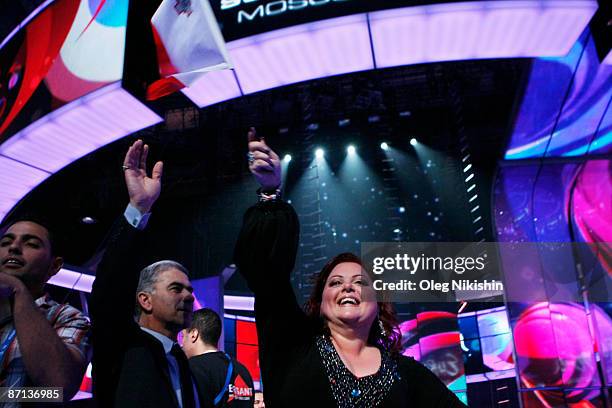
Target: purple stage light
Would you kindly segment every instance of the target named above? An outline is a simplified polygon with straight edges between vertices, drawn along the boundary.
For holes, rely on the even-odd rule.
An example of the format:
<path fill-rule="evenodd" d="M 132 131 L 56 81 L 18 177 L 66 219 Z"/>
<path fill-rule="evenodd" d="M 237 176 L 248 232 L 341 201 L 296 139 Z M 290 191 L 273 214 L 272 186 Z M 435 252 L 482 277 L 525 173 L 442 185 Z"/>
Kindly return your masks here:
<path fill-rule="evenodd" d="M 505 58 L 566 55 L 597 9 L 597 0 L 505 1 L 501 0 L 442 4 L 401 8 L 332 19 L 290 27 L 230 42 L 228 48 L 239 84 L 230 72 L 224 71 L 206 74 L 192 89 L 183 91 L 199 108 L 246 94 L 313 79 L 370 69 L 442 61 L 487 58 Z M 370 22 L 371 40 L 368 34 L 368 18 Z M 374 66 L 373 49 L 376 62 Z"/>
<path fill-rule="evenodd" d="M 22 130 L 0 146 L 1 155 L 50 173 L 56 172 L 67 165 L 101 147 L 136 131 L 162 121 L 162 119 L 122 88 L 119 83 L 115 83 L 92 93 L 60 108 Z"/>
<path fill-rule="evenodd" d="M 210 72 L 205 75 L 193 85 L 188 88 L 184 88 L 182 91 L 185 95 L 200 107 L 212 105 L 216 103 L 242 96 L 240 89 L 233 71 L 231 70 L 223 70 Z"/>
<path fill-rule="evenodd" d="M 39 169 L 34 168 L 8 157 L 6 157 L 0 153 L 0 174 L 3 174 L 0 191 L 0 219 L 4 217 L 18 201 L 35 187 L 51 175 Z"/>
<path fill-rule="evenodd" d="M 95 276 L 78 272 L 67 268 L 62 268 L 59 272 L 50 279 L 47 283 L 56 286 L 88 293 L 91 292 Z M 254 311 L 254 297 L 248 296 L 240 296 L 224 295 L 224 308 L 229 310 Z"/>
<path fill-rule="evenodd" d="M 254 311 L 254 297 L 244 296 L 240 296 L 224 295 L 224 309 L 228 310 Z"/>
<path fill-rule="evenodd" d="M 370 13 L 373 46 L 378 67 L 383 67 L 439 61 L 487 58 L 503 58 L 565 55 L 576 41 L 597 9 L 597 1 L 564 1 L 539 2 L 521 1 L 474 2 L 442 4 L 381 11 Z"/>
<path fill-rule="evenodd" d="M 312 79 L 374 68 L 369 42 L 366 15 L 361 14 L 291 27 L 235 41 L 227 45 L 235 65 L 236 73 L 245 94 Z"/>
<path fill-rule="evenodd" d="M 90 293 L 95 277 L 96 276 L 81 273 L 64 268 L 62 268 L 59 272 L 50 279 L 49 279 L 48 283 L 53 285 L 85 292 Z"/>

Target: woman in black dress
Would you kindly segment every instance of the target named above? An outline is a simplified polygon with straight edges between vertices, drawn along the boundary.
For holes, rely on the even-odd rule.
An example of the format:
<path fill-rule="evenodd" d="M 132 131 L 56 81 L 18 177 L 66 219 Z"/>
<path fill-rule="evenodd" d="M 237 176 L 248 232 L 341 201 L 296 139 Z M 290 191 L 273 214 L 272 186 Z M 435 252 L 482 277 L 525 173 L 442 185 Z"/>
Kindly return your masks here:
<path fill-rule="evenodd" d="M 391 304 L 376 301 L 369 274 L 362 267 L 359 258 L 351 254 L 342 254 L 332 259 L 319 274 L 305 312 L 298 306 L 290 281 L 297 251 L 299 232 L 298 218 L 292 207 L 280 200 L 276 189 L 280 182 L 280 163 L 277 155 L 251 130 L 249 134 L 250 169 L 262 187 L 260 191 L 260 202 L 246 212 L 236 248 L 235 257 L 238 269 L 245 277 L 255 296 L 255 310 L 260 349 L 260 363 L 267 407 L 362 407 L 366 408 L 383 407 L 464 407 L 457 398 L 425 367 L 412 359 L 399 354 L 399 333 Z"/>

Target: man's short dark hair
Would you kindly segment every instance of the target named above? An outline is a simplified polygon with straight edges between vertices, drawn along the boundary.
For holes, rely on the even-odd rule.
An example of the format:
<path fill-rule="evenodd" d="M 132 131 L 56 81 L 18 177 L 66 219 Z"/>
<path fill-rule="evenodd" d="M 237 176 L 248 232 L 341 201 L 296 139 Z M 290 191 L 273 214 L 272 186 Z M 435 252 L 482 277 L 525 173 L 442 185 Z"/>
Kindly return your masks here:
<path fill-rule="evenodd" d="M 54 256 L 63 256 L 65 248 L 60 235 L 56 233 L 57 229 L 53 221 L 48 218 L 41 215 L 28 213 L 17 216 L 11 217 L 4 222 L 0 228 L 0 233 L 3 234 L 12 226 L 20 222 L 31 222 L 39 225 L 45 228 L 47 232 L 50 245 L 51 254 Z"/>
<path fill-rule="evenodd" d="M 209 308 L 203 308 L 194 312 L 192 321 L 189 330 L 197 329 L 200 337 L 205 344 L 211 345 L 217 347 L 221 335 L 222 327 L 221 317 L 213 310 Z"/>

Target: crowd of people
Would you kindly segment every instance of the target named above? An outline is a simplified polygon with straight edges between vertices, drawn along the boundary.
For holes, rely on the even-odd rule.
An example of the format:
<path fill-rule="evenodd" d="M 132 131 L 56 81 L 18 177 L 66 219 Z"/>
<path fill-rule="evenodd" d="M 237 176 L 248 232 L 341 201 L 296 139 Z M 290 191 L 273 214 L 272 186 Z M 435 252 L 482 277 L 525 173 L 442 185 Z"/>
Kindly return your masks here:
<path fill-rule="evenodd" d="M 51 226 L 40 219 L 26 218 L 10 221 L 0 241 L 0 387 L 62 387 L 65 402 L 76 394 L 89 361 L 93 362 L 94 400 L 98 407 L 326 407 L 463 407 L 453 393 L 423 365 L 400 354 L 400 335 L 392 304 L 376 301 L 371 276 L 356 255 L 345 253 L 332 258 L 319 274 L 313 292 L 304 309 L 298 305 L 290 281 L 299 242 L 299 221 L 294 209 L 280 197 L 281 167 L 277 154 L 251 129 L 248 134 L 249 168 L 259 184 L 259 201 L 246 212 L 235 250 L 235 261 L 255 296 L 255 311 L 260 348 L 260 364 L 265 396 L 256 391 L 248 369 L 218 348 L 223 322 L 216 312 L 207 308 L 194 311 L 194 295 L 187 268 L 172 260 L 162 260 L 142 268 L 140 257 L 149 216 L 161 192 L 163 163 L 157 162 L 149 175 L 147 168 L 148 146 L 139 139 L 129 148 L 122 165 L 130 203 L 112 228 L 93 286 L 88 317 L 71 306 L 55 302 L 44 292 L 44 284 L 62 268 L 61 245 Z"/>

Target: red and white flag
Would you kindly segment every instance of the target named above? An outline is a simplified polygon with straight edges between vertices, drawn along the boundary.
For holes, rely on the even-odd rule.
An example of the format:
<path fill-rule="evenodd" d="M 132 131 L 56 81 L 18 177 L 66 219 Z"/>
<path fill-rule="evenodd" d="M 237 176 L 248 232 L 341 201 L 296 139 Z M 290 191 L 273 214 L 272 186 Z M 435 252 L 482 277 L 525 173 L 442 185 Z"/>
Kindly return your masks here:
<path fill-rule="evenodd" d="M 147 99 L 152 100 L 189 86 L 207 72 L 225 69 L 232 67 L 222 34 L 208 0 L 163 0 L 151 20 L 156 48 L 161 79 L 150 85 L 147 91 Z"/>

